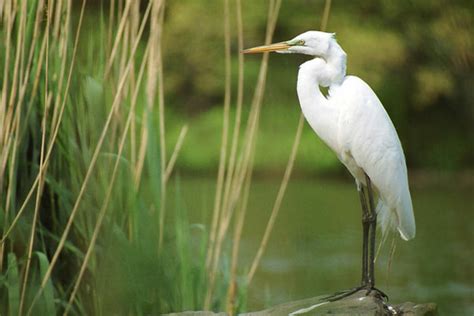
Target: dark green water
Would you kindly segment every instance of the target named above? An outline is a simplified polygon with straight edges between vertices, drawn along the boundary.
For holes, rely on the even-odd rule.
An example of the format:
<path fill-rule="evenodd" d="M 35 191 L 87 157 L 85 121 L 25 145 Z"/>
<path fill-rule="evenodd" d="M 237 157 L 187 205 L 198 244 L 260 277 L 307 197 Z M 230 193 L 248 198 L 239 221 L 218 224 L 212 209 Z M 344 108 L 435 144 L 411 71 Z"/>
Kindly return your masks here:
<path fill-rule="evenodd" d="M 361 247 L 360 208 L 355 186 L 349 181 L 336 181 L 328 179 L 291 180 L 265 255 L 249 290 L 248 310 L 256 310 L 280 303 L 330 293 L 358 285 L 360 278 L 360 253 Z M 441 315 L 474 315 L 474 192 L 472 184 L 460 186 L 453 179 L 452 183 L 441 182 L 428 184 L 414 183 L 411 188 L 417 224 L 417 237 L 412 241 L 406 242 L 396 237 L 396 251 L 389 268 L 390 239 L 383 248 L 376 264 L 376 286 L 388 294 L 392 303 L 408 301 L 437 303 Z M 279 186 L 278 180 L 254 180 L 252 186 L 247 218 L 241 246 L 241 266 L 244 270 L 253 258 L 260 242 Z M 205 222 L 208 210 L 212 210 L 214 179 L 182 179 L 182 191 L 189 209 L 194 211 L 190 218 L 195 222 Z"/>

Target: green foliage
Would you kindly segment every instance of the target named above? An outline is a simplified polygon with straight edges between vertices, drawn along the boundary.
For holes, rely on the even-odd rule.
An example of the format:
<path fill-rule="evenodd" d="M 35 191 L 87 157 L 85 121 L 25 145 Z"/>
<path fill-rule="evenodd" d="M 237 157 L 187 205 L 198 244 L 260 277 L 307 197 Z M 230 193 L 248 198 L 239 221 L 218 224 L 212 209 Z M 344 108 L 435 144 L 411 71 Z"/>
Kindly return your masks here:
<path fill-rule="evenodd" d="M 376 92 L 392 118 L 404 145 L 410 166 L 420 168 L 461 168 L 472 167 L 472 150 L 462 150 L 474 142 L 473 136 L 472 87 L 474 83 L 474 49 L 471 31 L 474 19 L 471 1 L 389 1 L 367 0 L 363 1 L 333 1 L 327 30 L 336 33 L 339 41 L 348 54 L 348 73 L 357 75 L 367 81 Z M 165 71 L 172 80 L 166 85 L 167 99 L 177 115 L 192 117 L 191 133 L 200 134 L 186 143 L 193 148 L 178 163 L 180 167 L 196 170 L 209 170 L 216 162 L 215 151 L 218 135 L 211 141 L 209 129 L 218 127 L 221 119 L 219 114 L 202 113 L 223 101 L 223 72 L 224 64 L 222 22 L 222 4 L 217 2 L 210 5 L 204 0 L 186 0 L 170 3 L 165 26 L 166 30 Z M 297 66 L 306 58 L 271 55 L 265 107 L 283 107 L 277 112 L 263 113 L 262 122 L 285 120 L 286 124 L 279 126 L 277 143 L 288 144 L 292 142 L 297 121 L 293 118 L 298 110 L 295 88 Z M 274 41 L 286 40 L 309 29 L 317 29 L 324 4 L 322 0 L 304 1 L 283 1 Z M 248 47 L 263 44 L 266 3 L 257 1 L 244 3 L 244 44 Z M 305 157 L 329 157 L 323 146 L 313 145 L 302 143 L 304 154 L 299 156 L 295 169 L 305 172 L 321 172 L 334 170 L 334 162 L 306 162 Z M 269 146 L 256 156 L 256 166 L 263 171 L 280 170 L 285 165 L 288 153 Z M 245 87 L 251 87 L 256 83 L 259 57 L 246 55 Z M 258 147 L 274 143 L 273 133 L 266 128 L 270 123 L 262 125 Z M 232 28 L 234 65 L 237 59 L 236 30 Z M 441 143 L 448 146 L 440 158 L 435 152 Z M 436 136 L 441 125 L 446 132 L 440 138 Z M 245 100 L 249 103 L 252 96 L 246 93 Z M 237 81 L 235 67 L 233 81 Z M 200 32 L 192 32 L 198 26 Z M 272 155 L 264 155 L 269 149 Z"/>
<path fill-rule="evenodd" d="M 40 314 L 49 315 L 55 315 L 56 313 L 54 294 L 54 288 L 51 279 L 49 279 L 46 284 L 43 294 L 44 302 L 44 311 Z M 49 261 L 47 257 L 44 253 L 39 252 L 35 252 L 38 261 L 39 267 L 38 271 L 40 277 L 44 277 L 49 266 Z"/>
<path fill-rule="evenodd" d="M 0 222 L 2 242 L 0 249 L 0 315 L 28 314 L 39 315 L 63 314 L 66 310 L 75 315 L 126 314 L 159 314 L 178 310 L 202 308 L 207 284 L 205 261 L 206 239 L 202 233 L 197 240 L 195 230 L 188 220 L 184 205 L 177 203 L 166 208 L 169 216 L 163 216 L 164 208 L 159 122 L 158 99 L 152 104 L 148 104 L 147 78 L 138 86 L 139 67 L 144 60 L 144 43 L 140 43 L 137 54 L 131 57 L 132 45 L 137 35 L 133 34 L 118 46 L 119 50 L 106 79 L 104 74 L 110 51 L 106 44 L 107 26 L 103 12 L 92 7 L 86 11 L 85 24 L 78 42 L 77 57 L 74 61 L 74 42 L 79 12 L 68 12 L 68 6 L 54 5 L 48 34 L 43 6 L 36 21 L 37 1 L 25 9 L 19 1 L 17 11 L 0 4 L 0 54 L 5 70 L 0 72 L 0 86 L 9 88 L 0 94 L 0 131 Z M 124 64 L 132 58 L 131 74 L 127 77 Z M 7 21 L 13 21 L 11 36 L 7 41 Z M 32 41 L 34 24 L 39 25 L 36 41 Z M 117 39 L 116 26 L 111 34 L 111 42 Z M 26 15 L 25 29 L 18 25 Z M 119 92 L 119 83 L 125 75 L 125 83 Z M 129 114 L 132 128 L 126 129 Z M 43 166 L 44 178 L 37 176 Z M 123 151 L 118 151 L 125 135 Z M 169 194 L 168 198 L 180 199 L 178 192 L 176 197 Z M 226 287 L 224 279 L 217 286 Z M 105 213 L 102 225 L 97 223 Z M 17 58 L 20 71 L 15 71 Z M 112 195 L 105 205 L 109 191 Z M 30 44 L 32 57 L 29 65 Z M 112 177 L 117 162 L 117 173 Z M 221 305 L 224 299 L 216 298 Z"/>
<path fill-rule="evenodd" d="M 5 274 L 5 278 L 2 283 L 5 291 L 1 293 L 8 296 L 7 304 L 1 307 L 4 312 L 6 307 L 9 315 L 19 315 L 21 296 L 21 281 L 22 279 L 19 274 L 19 269 L 22 267 L 21 262 L 18 262 L 15 253 L 9 252 L 7 258 L 7 269 Z M 31 259 L 33 277 L 26 291 L 26 295 L 30 296 L 34 294 L 33 291 L 38 289 L 40 278 L 44 276 L 49 265 L 48 259 L 44 253 L 39 252 L 35 252 L 33 257 Z M 56 315 L 56 302 L 53 285 L 50 279 L 46 285 L 43 296 L 39 299 L 33 311 L 37 315 Z"/>
<path fill-rule="evenodd" d="M 18 315 L 20 299 L 20 278 L 19 278 L 17 262 L 15 254 L 9 252 L 8 257 L 8 261 L 7 280 L 6 278 L 8 293 L 8 297 L 9 315 Z"/>

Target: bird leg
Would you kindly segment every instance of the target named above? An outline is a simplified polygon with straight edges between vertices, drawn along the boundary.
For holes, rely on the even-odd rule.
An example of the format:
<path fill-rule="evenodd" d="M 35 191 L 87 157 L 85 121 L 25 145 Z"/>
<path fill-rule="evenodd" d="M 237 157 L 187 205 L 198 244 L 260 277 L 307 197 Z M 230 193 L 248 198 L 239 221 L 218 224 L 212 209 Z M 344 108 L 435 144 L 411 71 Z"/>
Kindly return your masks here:
<path fill-rule="evenodd" d="M 356 183 L 362 209 L 362 222 L 363 234 L 362 257 L 362 274 L 361 285 L 351 289 L 343 291 L 338 292 L 330 296 L 324 298 L 324 300 L 332 302 L 342 299 L 351 295 L 361 290 L 365 289 L 368 291 L 370 290 L 369 281 L 369 242 L 370 220 L 370 213 L 366 199 L 366 194 L 364 186 L 360 182 L 356 181 Z"/>
<path fill-rule="evenodd" d="M 364 254 L 368 256 L 367 260 L 368 262 L 366 278 L 364 284 L 364 279 L 362 286 L 367 289 L 367 296 L 372 292 L 376 292 L 376 296 L 384 300 L 388 301 L 388 296 L 383 292 L 375 287 L 375 254 L 376 232 L 377 217 L 376 210 L 374 202 L 374 196 L 371 181 L 367 174 L 365 174 L 366 179 L 367 193 L 369 202 L 368 213 L 368 217 L 366 221 L 363 220 L 363 224 L 367 223 L 369 227 L 368 232 L 368 254 Z"/>
<path fill-rule="evenodd" d="M 367 278 L 368 284 L 372 289 L 375 285 L 374 265 L 375 257 L 375 253 L 376 231 L 376 220 L 377 216 L 375 207 L 374 203 L 372 187 L 370 178 L 365 174 L 367 187 L 369 202 L 369 217 L 368 221 L 369 225 L 369 254 L 368 261 L 369 261 Z"/>
<path fill-rule="evenodd" d="M 366 290 L 366 296 L 374 292 L 376 296 L 383 300 L 388 300 L 387 295 L 375 287 L 374 267 L 375 255 L 376 229 L 376 218 L 377 216 L 374 203 L 374 197 L 370 178 L 365 174 L 366 180 L 367 194 L 364 186 L 357 182 L 357 187 L 359 194 L 360 201 L 362 209 L 363 246 L 362 247 L 362 280 L 361 285 L 352 289 L 335 293 L 335 294 L 324 298 L 324 300 L 331 302 L 339 300 L 349 296 L 361 290 Z"/>
<path fill-rule="evenodd" d="M 362 280 L 361 282 L 364 287 L 368 282 L 368 248 L 369 224 L 369 212 L 367 206 L 364 187 L 361 184 L 357 183 L 357 187 L 362 208 L 362 218 L 363 236 L 362 259 Z"/>

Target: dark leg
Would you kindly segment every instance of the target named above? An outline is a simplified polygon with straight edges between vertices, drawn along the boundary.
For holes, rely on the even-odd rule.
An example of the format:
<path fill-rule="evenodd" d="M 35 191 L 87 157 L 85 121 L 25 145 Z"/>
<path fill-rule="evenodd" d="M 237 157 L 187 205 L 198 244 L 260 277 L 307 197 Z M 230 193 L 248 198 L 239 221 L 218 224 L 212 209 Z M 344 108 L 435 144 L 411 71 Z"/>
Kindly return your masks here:
<path fill-rule="evenodd" d="M 359 195 L 362 211 L 362 223 L 363 233 L 362 256 L 362 272 L 361 285 L 352 289 L 336 293 L 335 294 L 325 298 L 325 300 L 330 301 L 336 301 L 342 299 L 351 295 L 363 289 L 370 288 L 369 277 L 369 243 L 370 221 L 370 213 L 367 202 L 365 189 L 363 185 L 357 182 L 357 188 Z"/>
<path fill-rule="evenodd" d="M 370 209 L 369 220 L 369 256 L 368 261 L 369 259 L 368 272 L 368 282 L 370 287 L 374 287 L 375 285 L 374 269 L 375 253 L 376 229 L 376 218 L 377 216 L 374 203 L 372 187 L 370 178 L 366 174 L 366 178 Z"/>
<path fill-rule="evenodd" d="M 361 290 L 365 290 L 367 295 L 375 292 L 375 295 L 381 299 L 388 300 L 387 295 L 375 287 L 374 267 L 376 234 L 376 218 L 377 216 L 374 203 L 374 196 L 370 178 L 366 175 L 367 194 L 364 186 L 358 184 L 357 190 L 358 189 L 362 210 L 363 243 L 362 252 L 362 282 L 361 286 L 348 290 L 337 293 L 323 299 L 330 302 L 339 300 L 349 296 Z"/>
<path fill-rule="evenodd" d="M 369 216 L 368 220 L 369 226 L 369 235 L 368 239 L 369 245 L 368 268 L 367 281 L 366 288 L 368 289 L 367 294 L 369 294 L 374 291 L 379 298 L 388 301 L 388 296 L 383 292 L 375 287 L 375 266 L 374 268 L 375 260 L 375 254 L 376 232 L 376 222 L 377 218 L 376 209 L 374 203 L 374 196 L 373 192 L 370 178 L 365 174 L 366 180 L 367 188 L 369 203 Z"/>
<path fill-rule="evenodd" d="M 368 248 L 369 226 L 369 221 L 368 223 L 369 216 L 369 212 L 367 206 L 364 187 L 360 184 L 358 184 L 358 189 L 362 210 L 362 220 L 363 234 L 362 257 L 362 274 L 361 283 L 363 286 L 368 284 Z"/>

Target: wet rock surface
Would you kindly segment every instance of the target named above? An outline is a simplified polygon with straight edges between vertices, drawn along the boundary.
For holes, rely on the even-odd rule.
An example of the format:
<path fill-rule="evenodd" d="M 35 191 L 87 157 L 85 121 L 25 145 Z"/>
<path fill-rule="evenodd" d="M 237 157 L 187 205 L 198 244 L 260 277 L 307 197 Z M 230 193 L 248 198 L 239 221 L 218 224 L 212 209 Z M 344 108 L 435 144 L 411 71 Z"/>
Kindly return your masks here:
<path fill-rule="evenodd" d="M 347 297 L 334 302 L 328 302 L 324 300 L 327 296 L 320 296 L 281 304 L 262 311 L 252 312 L 239 314 L 239 316 L 264 316 L 268 315 L 277 316 L 285 316 L 289 315 L 293 316 L 306 315 L 365 315 L 369 316 L 390 315 L 419 316 L 433 316 L 438 315 L 436 304 L 432 303 L 417 304 L 410 302 L 392 305 L 375 296 L 371 295 L 367 296 L 365 291 L 359 291 Z M 197 312 L 183 312 L 179 313 L 167 314 L 170 316 L 224 316 L 228 315 L 227 313 Z"/>

